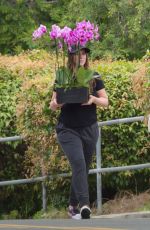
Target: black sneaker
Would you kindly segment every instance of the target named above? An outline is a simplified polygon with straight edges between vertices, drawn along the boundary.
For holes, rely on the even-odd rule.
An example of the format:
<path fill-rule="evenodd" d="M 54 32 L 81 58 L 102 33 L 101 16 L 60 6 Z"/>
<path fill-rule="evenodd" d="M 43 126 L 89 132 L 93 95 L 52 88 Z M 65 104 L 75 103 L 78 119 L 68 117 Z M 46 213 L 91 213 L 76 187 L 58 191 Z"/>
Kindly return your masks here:
<path fill-rule="evenodd" d="M 75 207 L 71 206 L 69 206 L 68 211 L 68 215 L 73 219 L 77 219 L 77 220 L 81 219 L 81 215 L 79 209 Z"/>
<path fill-rule="evenodd" d="M 91 211 L 91 209 L 87 206 L 86 205 L 82 207 L 80 211 L 81 217 L 83 219 L 90 219 Z"/>

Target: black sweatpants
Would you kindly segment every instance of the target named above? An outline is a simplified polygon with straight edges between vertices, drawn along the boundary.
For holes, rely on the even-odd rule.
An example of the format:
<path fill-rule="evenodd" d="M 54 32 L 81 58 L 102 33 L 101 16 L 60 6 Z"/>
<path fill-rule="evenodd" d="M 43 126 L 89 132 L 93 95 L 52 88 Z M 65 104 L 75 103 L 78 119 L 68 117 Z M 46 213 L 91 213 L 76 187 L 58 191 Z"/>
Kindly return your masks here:
<path fill-rule="evenodd" d="M 98 125 L 99 124 L 95 123 L 90 126 L 77 128 L 69 128 L 65 127 L 65 125 L 61 123 L 58 123 L 57 128 L 56 126 L 57 137 L 60 144 L 62 148 L 70 163 L 72 170 L 72 176 L 71 187 L 69 204 L 73 206 L 80 205 L 81 208 L 84 205 L 88 205 L 89 203 L 89 199 L 88 178 L 88 173 L 91 161 L 92 161 L 92 156 L 95 151 L 97 141 L 99 132 L 98 131 Z"/>

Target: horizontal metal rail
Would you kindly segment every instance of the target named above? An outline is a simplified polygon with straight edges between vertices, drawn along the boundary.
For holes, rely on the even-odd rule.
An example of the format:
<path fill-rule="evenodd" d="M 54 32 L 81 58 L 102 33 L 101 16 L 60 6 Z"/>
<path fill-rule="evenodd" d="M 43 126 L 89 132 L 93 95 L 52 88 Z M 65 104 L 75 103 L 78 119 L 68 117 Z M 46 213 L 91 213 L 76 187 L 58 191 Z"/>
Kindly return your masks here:
<path fill-rule="evenodd" d="M 108 121 L 98 122 L 99 127 L 106 126 L 108 126 L 116 124 L 131 123 L 133 122 L 144 121 L 144 116 L 139 116 L 137 117 L 125 118 L 112 120 Z"/>
<path fill-rule="evenodd" d="M 39 177 L 26 179 L 22 179 L 6 181 L 2 181 L 0 182 L 0 186 L 14 185 L 21 184 L 25 184 L 38 182 L 42 182 L 46 180 L 46 179 L 50 180 L 59 177 L 67 177 L 71 176 L 71 173 L 60 173 L 62 174 L 51 175 Z M 107 173 L 123 171 L 132 170 L 136 170 L 141 169 L 150 168 L 150 163 L 145 163 L 147 164 L 142 164 L 126 166 L 113 167 L 107 168 L 101 168 L 93 169 L 89 170 L 89 174 L 102 173 Z"/>
<path fill-rule="evenodd" d="M 91 169 L 90 172 L 91 174 L 99 172 L 100 173 L 106 173 L 117 172 L 124 171 L 133 170 L 137 170 L 141 169 L 150 168 L 150 163 L 146 163 L 144 164 L 133 165 L 127 166 L 121 166 L 117 167 L 103 168 Z"/>
<path fill-rule="evenodd" d="M 137 116 L 139 117 L 124 118 L 120 119 L 116 119 L 108 121 L 98 122 L 99 127 L 106 126 L 108 126 L 116 124 L 130 123 L 138 121 L 142 121 L 144 120 L 144 116 Z M 15 136 L 11 137 L 2 137 L 0 138 L 0 142 L 15 141 L 23 140 L 25 138 L 22 136 Z"/>
<path fill-rule="evenodd" d="M 6 181 L 2 181 L 0 182 L 0 186 L 12 185 L 23 184 L 32 183 L 39 182 L 43 182 L 47 179 L 51 180 L 52 179 L 58 177 L 66 177 L 72 175 L 69 173 L 63 173 L 61 174 L 51 175 L 38 177 L 34 178 L 24 179 L 12 180 Z"/>
<path fill-rule="evenodd" d="M 15 141 L 19 141 L 25 139 L 23 137 L 19 136 L 15 136 L 11 137 L 1 137 L 0 139 L 0 143 L 3 142 Z"/>

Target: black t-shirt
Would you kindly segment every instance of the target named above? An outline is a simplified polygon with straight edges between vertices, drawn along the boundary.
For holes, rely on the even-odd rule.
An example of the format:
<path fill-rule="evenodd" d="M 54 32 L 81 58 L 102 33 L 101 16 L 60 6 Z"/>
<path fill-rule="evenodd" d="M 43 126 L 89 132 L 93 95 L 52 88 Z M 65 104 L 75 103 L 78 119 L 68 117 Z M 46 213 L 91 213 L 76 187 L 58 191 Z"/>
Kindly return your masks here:
<path fill-rule="evenodd" d="M 90 126 L 91 125 L 97 121 L 96 109 L 96 105 L 95 104 L 87 105 L 83 105 L 76 103 L 78 104 L 64 104 L 61 109 L 60 115 L 59 116 L 58 121 L 62 123 L 67 127 L 70 128 Z M 99 78 L 95 78 L 95 83 L 93 87 L 93 95 L 96 96 L 96 92 L 104 88 L 105 88 L 104 84 L 100 76 Z"/>

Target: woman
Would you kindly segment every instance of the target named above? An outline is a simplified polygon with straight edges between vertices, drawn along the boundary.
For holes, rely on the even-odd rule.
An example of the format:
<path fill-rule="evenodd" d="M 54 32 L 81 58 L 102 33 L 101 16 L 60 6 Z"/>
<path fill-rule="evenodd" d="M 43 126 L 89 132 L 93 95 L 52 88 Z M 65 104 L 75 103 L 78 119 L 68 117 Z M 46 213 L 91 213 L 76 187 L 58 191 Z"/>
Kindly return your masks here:
<path fill-rule="evenodd" d="M 54 111 L 61 108 L 60 114 L 56 128 L 57 136 L 59 142 L 64 152 L 68 159 L 71 166 L 72 172 L 72 176 L 70 196 L 69 204 L 68 213 L 73 219 L 86 219 L 90 218 L 91 211 L 89 204 L 88 177 L 88 173 L 90 164 L 92 160 L 92 156 L 95 149 L 98 137 L 98 127 L 96 113 L 96 106 L 101 106 L 105 107 L 108 106 L 108 98 L 104 86 L 103 81 L 99 78 L 93 78 L 90 84 L 93 92 L 89 97 L 88 103 L 80 104 L 65 104 L 63 105 L 57 104 L 56 97 L 56 93 L 54 90 L 50 104 L 50 108 Z M 88 54 L 90 50 L 85 47 L 80 47 L 80 56 L 78 55 L 77 50 L 73 48 L 68 55 L 68 66 L 73 73 L 78 63 L 85 68 L 89 68 L 88 61 Z M 78 204 L 80 208 L 80 212 L 79 213 Z"/>

